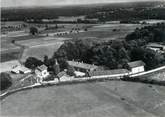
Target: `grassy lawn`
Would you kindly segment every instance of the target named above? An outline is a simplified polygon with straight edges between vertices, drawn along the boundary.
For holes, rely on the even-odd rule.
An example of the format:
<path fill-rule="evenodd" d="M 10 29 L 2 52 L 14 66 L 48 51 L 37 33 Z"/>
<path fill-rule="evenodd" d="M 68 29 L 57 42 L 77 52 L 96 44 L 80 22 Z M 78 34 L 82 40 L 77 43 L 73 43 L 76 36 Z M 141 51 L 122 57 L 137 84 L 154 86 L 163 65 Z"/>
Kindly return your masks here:
<path fill-rule="evenodd" d="M 138 117 L 153 117 L 157 116 L 164 117 L 165 111 L 165 106 L 163 103 L 165 99 L 165 87 L 157 86 L 152 85 L 152 88 L 145 84 L 119 81 L 111 81 L 107 82 L 85 83 L 73 85 L 54 86 L 45 88 L 40 88 L 34 89 L 18 92 L 7 97 L 1 101 L 2 116 L 39 116 L 43 117 L 45 116 L 68 117 L 101 117 L 99 116 L 106 117 L 131 117 L 129 116 Z"/>

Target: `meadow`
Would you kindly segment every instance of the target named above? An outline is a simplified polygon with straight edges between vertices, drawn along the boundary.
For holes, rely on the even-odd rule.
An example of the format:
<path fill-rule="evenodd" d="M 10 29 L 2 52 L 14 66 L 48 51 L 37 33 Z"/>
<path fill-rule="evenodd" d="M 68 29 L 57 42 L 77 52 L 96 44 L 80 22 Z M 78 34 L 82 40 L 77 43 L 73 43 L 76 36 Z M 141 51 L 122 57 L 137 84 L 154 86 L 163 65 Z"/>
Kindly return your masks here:
<path fill-rule="evenodd" d="M 119 39 L 124 39 L 125 36 L 129 33 L 133 32 L 135 30 L 133 29 L 139 28 L 145 25 L 135 24 L 97 24 L 99 25 L 94 25 L 88 28 L 87 27 L 88 31 L 84 32 L 69 34 L 60 36 L 60 37 L 75 38 L 75 39 L 80 38 L 97 38 L 104 41 L 106 40 L 106 41 L 110 40 Z"/>
<path fill-rule="evenodd" d="M 67 40 L 67 38 L 61 38 L 47 37 L 43 37 L 45 38 L 36 39 L 28 40 L 18 41 L 17 44 L 27 47 L 24 50 L 23 55 L 22 53 L 21 61 L 24 62 L 25 62 L 25 60 L 29 57 L 35 57 L 41 60 L 43 60 L 44 56 L 47 55 L 48 57 L 52 57 L 55 51 L 57 51 L 58 48 L 62 45 L 64 40 Z"/>
<path fill-rule="evenodd" d="M 11 95 L 7 97 L 3 100 L 1 100 L 1 106 L 2 116 L 41 116 L 41 117 L 45 116 L 68 117 L 85 117 L 83 116 L 98 117 L 102 116 L 109 117 L 126 117 L 130 116 L 135 117 L 154 117 L 158 116 L 160 117 L 164 117 L 165 112 L 164 111 L 165 107 L 164 103 L 165 93 L 165 87 L 137 83 L 118 81 L 109 81 L 107 82 L 98 82 L 86 83 L 76 84 L 71 86 L 69 85 L 65 85 L 53 86 L 45 88 L 39 88 L 22 91 Z"/>

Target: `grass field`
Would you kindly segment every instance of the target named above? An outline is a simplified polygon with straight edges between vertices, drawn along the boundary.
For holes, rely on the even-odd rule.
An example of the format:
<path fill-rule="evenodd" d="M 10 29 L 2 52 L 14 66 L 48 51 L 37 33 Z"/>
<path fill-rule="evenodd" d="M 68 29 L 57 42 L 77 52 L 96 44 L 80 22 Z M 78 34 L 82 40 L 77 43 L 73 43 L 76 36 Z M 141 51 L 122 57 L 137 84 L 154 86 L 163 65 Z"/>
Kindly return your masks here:
<path fill-rule="evenodd" d="M 48 57 L 52 57 L 55 51 L 57 51 L 57 50 L 63 43 L 63 41 L 69 39 L 67 38 L 61 38 L 49 37 L 46 37 L 38 39 L 34 39 L 28 40 L 18 41 L 17 44 L 21 45 L 26 46 L 26 49 L 25 49 L 21 58 L 22 63 L 23 62 L 29 57 L 35 57 L 39 59 L 43 60 L 44 56 L 47 55 Z"/>
<path fill-rule="evenodd" d="M 1 101 L 1 112 L 2 116 L 37 116 L 44 117 L 48 116 L 63 117 L 155 117 L 159 116 L 160 117 L 164 117 L 165 111 L 165 87 L 157 86 L 152 85 L 152 87 L 148 85 L 144 84 L 128 82 L 118 81 L 111 81 L 107 82 L 86 83 L 73 85 L 53 86 L 51 87 L 34 89 L 18 92 L 7 97 Z"/>
<path fill-rule="evenodd" d="M 133 31 L 138 27 L 139 28 L 145 25 L 135 24 L 100 24 L 98 25 L 94 25 L 89 28 L 87 32 L 83 32 L 74 34 L 70 34 L 62 36 L 61 37 L 77 38 L 89 38 L 87 37 L 99 38 L 99 39 L 104 41 L 117 39 L 124 39 L 125 36 L 129 33 Z M 116 31 L 113 30 L 115 29 Z"/>
<path fill-rule="evenodd" d="M 43 60 L 44 56 L 47 55 L 48 57 L 52 57 L 55 51 L 57 51 L 57 49 L 64 43 L 62 42 L 57 42 L 59 43 L 55 43 L 44 45 L 39 45 L 35 47 L 32 47 L 25 49 L 21 59 L 22 63 L 23 62 L 29 57 L 33 57 L 37 58 L 41 60 Z"/>

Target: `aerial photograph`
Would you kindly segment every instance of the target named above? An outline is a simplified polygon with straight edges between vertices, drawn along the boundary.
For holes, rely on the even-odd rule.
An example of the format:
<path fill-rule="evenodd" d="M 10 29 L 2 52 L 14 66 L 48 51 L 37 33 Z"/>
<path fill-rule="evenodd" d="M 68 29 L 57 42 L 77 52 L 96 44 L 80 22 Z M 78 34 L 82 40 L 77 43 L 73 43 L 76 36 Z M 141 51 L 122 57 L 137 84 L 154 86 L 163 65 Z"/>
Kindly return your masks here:
<path fill-rule="evenodd" d="M 0 0 L 1 7 L 0 48 L 0 117 L 165 117 L 165 0 Z"/>

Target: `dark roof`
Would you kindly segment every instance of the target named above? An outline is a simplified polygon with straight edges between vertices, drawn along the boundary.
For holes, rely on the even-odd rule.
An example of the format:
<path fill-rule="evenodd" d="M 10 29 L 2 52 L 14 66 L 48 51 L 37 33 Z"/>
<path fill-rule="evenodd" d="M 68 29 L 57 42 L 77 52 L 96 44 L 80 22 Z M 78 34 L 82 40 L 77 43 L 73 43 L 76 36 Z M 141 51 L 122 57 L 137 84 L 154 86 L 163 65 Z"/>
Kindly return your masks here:
<path fill-rule="evenodd" d="M 127 65 L 131 68 L 142 66 L 145 66 L 145 63 L 143 61 L 139 60 L 137 61 L 127 63 L 129 64 Z"/>
<path fill-rule="evenodd" d="M 62 76 L 66 75 L 66 72 L 64 71 L 60 72 L 57 74 L 57 77 L 61 78 Z"/>
<path fill-rule="evenodd" d="M 108 75 L 112 75 L 119 74 L 128 73 L 130 72 L 126 69 L 116 69 L 112 70 L 107 70 L 97 71 L 89 72 L 89 76 L 95 76 Z"/>
<path fill-rule="evenodd" d="M 98 67 L 98 66 L 85 63 L 81 62 L 71 61 L 67 61 L 69 65 L 75 67 L 84 69 L 88 70 L 89 69 L 97 69 Z"/>
<path fill-rule="evenodd" d="M 47 66 L 45 66 L 44 64 L 38 67 L 36 68 L 40 71 L 47 70 Z"/>

